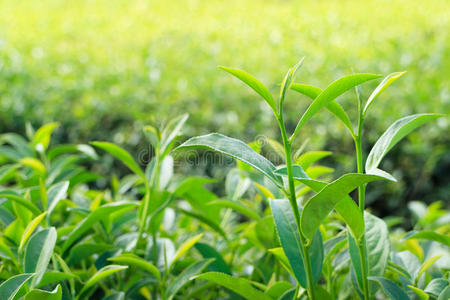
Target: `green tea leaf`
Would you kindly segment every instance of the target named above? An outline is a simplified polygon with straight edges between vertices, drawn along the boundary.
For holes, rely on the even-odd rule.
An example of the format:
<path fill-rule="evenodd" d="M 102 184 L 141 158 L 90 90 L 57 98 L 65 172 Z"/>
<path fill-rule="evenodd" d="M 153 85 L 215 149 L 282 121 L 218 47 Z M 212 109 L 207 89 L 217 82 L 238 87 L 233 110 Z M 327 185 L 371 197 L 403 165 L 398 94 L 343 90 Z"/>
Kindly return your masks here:
<path fill-rule="evenodd" d="M 249 280 L 242 278 L 233 277 L 229 275 L 223 273 L 215 272 L 208 272 L 195 277 L 195 279 L 202 279 L 210 281 L 222 286 L 236 293 L 249 300 L 271 300 L 271 297 L 256 289 L 252 286 Z"/>
<path fill-rule="evenodd" d="M 450 247 L 450 237 L 433 231 L 423 231 L 417 232 L 415 231 L 411 233 L 404 237 L 404 239 L 421 239 L 435 241 L 447 246 Z"/>
<path fill-rule="evenodd" d="M 43 176 L 44 175 L 46 174 L 46 169 L 43 163 L 41 162 L 37 159 L 29 157 L 27 157 L 22 159 L 21 158 L 20 163 L 23 165 L 29 167 L 34 170 L 39 174 Z"/>
<path fill-rule="evenodd" d="M 225 232 L 216 221 L 217 220 L 213 220 L 207 216 L 190 211 L 179 208 L 175 209 L 188 216 L 196 219 L 202 223 L 208 226 L 219 234 L 226 239 L 228 239 L 228 238 Z"/>
<path fill-rule="evenodd" d="M 107 265 L 99 270 L 85 283 L 83 287 L 80 291 L 78 295 L 78 299 L 90 288 L 92 287 L 100 281 L 112 275 L 113 274 L 128 268 L 128 266 L 112 265 Z"/>
<path fill-rule="evenodd" d="M 366 212 L 365 215 L 365 232 L 367 257 L 368 273 L 369 276 L 382 277 L 385 272 L 390 252 L 390 241 L 387 227 L 384 221 Z M 362 279 L 360 269 L 361 271 L 361 261 L 358 248 L 357 243 L 351 235 L 348 235 L 350 257 L 352 264 L 355 269 L 359 285 L 362 286 Z M 369 289 L 374 292 L 374 286 Z"/>
<path fill-rule="evenodd" d="M 301 216 L 301 229 L 303 234 L 309 239 L 311 239 L 314 233 L 326 217 L 340 201 L 352 191 L 358 187 L 369 182 L 383 179 L 382 177 L 364 174 L 346 174 L 326 186 L 306 203 L 303 209 L 303 212 Z"/>
<path fill-rule="evenodd" d="M 50 142 L 50 137 L 52 133 L 59 125 L 59 123 L 50 123 L 45 125 L 44 125 L 37 130 L 33 138 L 33 146 L 37 149 L 45 150 L 47 149 Z"/>
<path fill-rule="evenodd" d="M 84 259 L 94 254 L 100 254 L 106 251 L 111 250 L 116 248 L 113 245 L 100 243 L 101 244 L 93 243 L 81 243 L 71 247 L 68 258 L 66 260 L 67 264 L 70 266 L 78 263 Z"/>
<path fill-rule="evenodd" d="M 272 109 L 276 115 L 277 109 L 277 105 L 270 92 L 265 85 L 261 83 L 258 79 L 242 70 L 230 68 L 222 66 L 218 66 L 220 68 L 236 77 L 242 81 L 250 87 L 262 97 L 269 105 Z"/>
<path fill-rule="evenodd" d="M 223 258 L 221 254 L 212 247 L 207 244 L 197 242 L 195 245 L 196 250 L 199 251 L 203 258 L 207 259 L 210 258 L 214 258 L 214 261 L 210 264 L 208 268 L 210 271 L 219 272 L 225 273 L 231 275 L 231 270 L 230 268 Z"/>
<path fill-rule="evenodd" d="M 336 101 L 332 99 L 325 107 L 326 109 L 337 117 L 349 130 L 353 134 L 354 134 L 352 125 L 350 120 L 347 114 L 340 104 Z M 303 84 L 298 84 L 294 83 L 290 88 L 314 100 L 323 90 L 317 87 L 311 85 Z"/>
<path fill-rule="evenodd" d="M 365 168 L 367 173 L 371 173 L 371 170 L 376 170 L 380 163 L 383 158 L 387 153 L 393 147 L 404 137 L 412 131 L 418 127 L 426 123 L 442 116 L 441 114 L 417 114 L 402 118 L 393 123 L 383 134 L 377 141 L 371 150 L 367 158 Z"/>
<path fill-rule="evenodd" d="M 427 300 L 429 299 L 429 295 L 419 288 L 415 287 L 411 285 L 408 285 L 409 288 L 422 300 Z"/>
<path fill-rule="evenodd" d="M 170 150 L 177 136 L 179 136 L 182 128 L 189 116 L 188 114 L 184 114 L 170 121 L 166 127 L 163 131 L 161 135 L 161 152 L 162 158 L 166 156 Z"/>
<path fill-rule="evenodd" d="M 450 286 L 447 286 L 441 293 L 438 298 L 437 300 L 446 300 L 450 299 Z"/>
<path fill-rule="evenodd" d="M 261 219 L 261 217 L 251 209 L 237 202 L 225 200 L 214 200 L 216 201 L 209 202 L 208 205 L 212 205 L 216 207 L 221 207 L 230 208 L 248 217 L 249 218 L 257 221 Z"/>
<path fill-rule="evenodd" d="M 45 217 L 47 214 L 47 212 L 44 212 L 35 218 L 28 224 L 23 233 L 19 248 L 19 252 L 21 252 L 26 243 L 31 235 L 39 224 Z"/>
<path fill-rule="evenodd" d="M 0 285 L 0 299 L 9 300 L 13 300 L 16 295 L 20 289 L 34 274 L 20 274 L 11 277 Z"/>
<path fill-rule="evenodd" d="M 435 278 L 429 282 L 424 291 L 427 293 L 431 294 L 436 297 L 438 297 L 443 290 L 448 286 L 449 286 L 449 282 L 447 279 L 441 278 Z"/>
<path fill-rule="evenodd" d="M 46 271 L 40 282 L 36 287 L 37 288 L 41 288 L 49 285 L 52 284 L 66 280 L 69 280 L 74 279 L 79 277 L 69 273 L 50 271 Z"/>
<path fill-rule="evenodd" d="M 265 292 L 265 294 L 273 298 L 274 299 L 278 299 L 287 291 L 293 288 L 292 284 L 290 282 L 284 281 L 279 281 L 277 282 L 276 282 L 268 288 Z"/>
<path fill-rule="evenodd" d="M 121 255 L 109 258 L 107 259 L 110 261 L 121 264 L 126 264 L 130 266 L 134 266 L 143 270 L 151 274 L 160 281 L 161 279 L 161 275 L 158 269 L 152 264 L 148 262 L 142 258 L 133 254 L 121 254 Z"/>
<path fill-rule="evenodd" d="M 299 284 L 306 288 L 307 286 L 307 280 L 301 243 L 299 232 L 289 201 L 286 199 L 271 199 L 270 204 L 281 244 Z M 311 262 L 314 282 L 320 278 L 323 260 L 323 244 L 320 232 L 317 232 L 311 242 L 309 254 L 311 257 Z"/>
<path fill-rule="evenodd" d="M 299 130 L 322 108 L 339 96 L 350 89 L 367 81 L 375 79 L 380 77 L 380 75 L 370 74 L 366 74 L 354 74 L 345 76 L 340 78 L 332 83 L 317 96 L 302 116 L 298 123 L 294 132 L 290 139 L 292 142 Z"/>
<path fill-rule="evenodd" d="M 145 180 L 145 175 L 141 168 L 139 166 L 128 152 L 122 148 L 114 144 L 106 142 L 91 142 L 91 144 L 97 147 L 106 151 L 121 161 L 131 170 L 137 175 L 141 177 L 141 178 Z"/>
<path fill-rule="evenodd" d="M 421 266 L 417 274 L 416 278 L 416 282 L 420 279 L 421 275 L 429 268 L 438 260 L 444 255 L 442 254 L 440 254 L 432 257 L 426 260 Z"/>
<path fill-rule="evenodd" d="M 205 260 L 198 261 L 192 264 L 187 268 L 172 281 L 169 285 L 166 291 L 166 298 L 169 300 L 173 299 L 177 292 L 187 283 L 193 279 L 193 277 L 199 273 L 215 259 L 207 259 Z"/>
<path fill-rule="evenodd" d="M 404 291 L 397 285 L 392 281 L 388 279 L 381 277 L 375 277 L 370 276 L 368 279 L 379 284 L 382 288 L 385 294 L 392 300 L 408 300 L 410 299 L 406 292 Z"/>
<path fill-rule="evenodd" d="M 172 266 L 182 255 L 184 255 L 190 249 L 203 237 L 203 233 L 201 233 L 189 239 L 182 244 L 177 251 L 174 258 L 171 263 Z"/>
<path fill-rule="evenodd" d="M 365 116 L 367 112 L 368 109 L 372 103 L 385 89 L 395 81 L 406 73 L 407 72 L 396 72 L 390 74 L 383 79 L 383 80 L 372 93 L 367 101 L 365 106 L 363 110 L 363 115 Z"/>
<path fill-rule="evenodd" d="M 63 181 L 54 185 L 49 188 L 47 193 L 48 197 L 48 203 L 47 207 L 48 215 L 50 215 L 54 208 L 55 208 L 59 201 L 65 198 L 69 187 L 69 181 Z"/>
<path fill-rule="evenodd" d="M 54 227 L 50 227 L 42 230 L 34 234 L 30 239 L 25 249 L 24 256 L 24 271 L 27 273 L 33 273 L 37 274 L 33 277 L 31 285 L 33 287 L 37 285 L 42 278 L 46 270 L 51 257 L 52 256 L 54 247 L 56 243 L 57 237 L 56 231 Z"/>
<path fill-rule="evenodd" d="M 24 300 L 61 300 L 62 298 L 62 290 L 61 285 L 59 285 L 52 291 L 47 291 L 36 289 L 34 289 L 29 292 L 25 295 Z"/>
<path fill-rule="evenodd" d="M 21 205 L 36 215 L 39 215 L 41 212 L 32 202 L 27 200 L 23 198 L 15 192 L 13 191 L 8 190 L 4 191 L 0 191 L 0 198 L 5 198 L 12 201 L 16 202 L 16 203 Z"/>
<path fill-rule="evenodd" d="M 310 151 L 303 154 L 299 157 L 296 159 L 295 163 L 299 165 L 305 170 L 312 166 L 315 162 L 325 157 L 329 156 L 333 153 L 329 151 Z"/>
<path fill-rule="evenodd" d="M 178 147 L 177 149 L 201 148 L 216 151 L 223 154 L 228 155 L 245 163 L 253 167 L 261 172 L 277 185 L 280 186 L 281 182 L 273 173 L 276 168 L 271 162 L 256 152 L 242 141 L 216 133 L 212 133 L 204 136 L 193 137 Z"/>
<path fill-rule="evenodd" d="M 62 253 L 64 253 L 83 233 L 91 228 L 93 224 L 104 218 L 110 214 L 116 211 L 121 210 L 130 210 L 140 205 L 136 202 L 124 201 L 119 202 L 114 202 L 109 204 L 105 204 L 89 214 L 85 219 L 83 219 L 69 235 L 64 243 L 62 247 Z"/>
<path fill-rule="evenodd" d="M 279 114 L 283 108 L 284 101 L 286 92 L 291 86 L 293 80 L 294 80 L 297 70 L 302 66 L 304 59 L 303 57 L 297 64 L 288 71 L 281 85 L 280 92 L 280 102 L 278 110 Z"/>

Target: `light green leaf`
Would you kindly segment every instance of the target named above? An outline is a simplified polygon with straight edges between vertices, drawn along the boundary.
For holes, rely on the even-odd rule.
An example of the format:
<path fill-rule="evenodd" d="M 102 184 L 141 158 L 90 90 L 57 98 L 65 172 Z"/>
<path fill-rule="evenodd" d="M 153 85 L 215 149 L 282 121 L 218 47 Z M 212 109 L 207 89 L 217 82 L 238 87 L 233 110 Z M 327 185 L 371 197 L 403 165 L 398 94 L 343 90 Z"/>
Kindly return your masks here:
<path fill-rule="evenodd" d="M 426 123 L 442 116 L 441 114 L 417 114 L 402 118 L 393 123 L 383 134 L 377 141 L 371 150 L 367 158 L 365 168 L 366 172 L 377 169 L 383 158 L 387 153 L 393 147 L 404 137 L 412 131 L 418 127 Z"/>
<path fill-rule="evenodd" d="M 0 191 L 0 198 L 5 198 L 12 201 L 16 202 L 16 203 L 21 205 L 26 208 L 34 214 L 38 216 L 41 212 L 32 202 L 25 199 L 13 191 L 9 190 L 3 190 L 5 191 Z"/>
<path fill-rule="evenodd" d="M 376 98 L 390 85 L 395 81 L 406 73 L 407 72 L 396 72 L 390 74 L 383 79 L 383 80 L 372 93 L 367 101 L 365 106 L 363 110 L 363 115 L 365 116 L 369 107 Z"/>
<path fill-rule="evenodd" d="M 31 235 L 39 224 L 44 218 L 47 214 L 47 212 L 44 212 L 35 218 L 29 223 L 25 229 L 23 234 L 21 240 L 19 248 L 19 252 L 21 252 L 26 243 Z"/>
<path fill-rule="evenodd" d="M 423 273 L 425 273 L 428 268 L 429 268 L 438 260 L 444 255 L 442 254 L 440 254 L 432 257 L 426 260 L 421 266 L 417 274 L 416 280 L 416 284 L 418 280 L 419 280 Z"/>
<path fill-rule="evenodd" d="M 269 105 L 272 109 L 276 115 L 277 109 L 277 105 L 270 92 L 265 85 L 261 83 L 258 79 L 242 70 L 230 68 L 222 66 L 218 67 L 233 75 L 242 81 L 250 87 L 262 97 Z"/>
<path fill-rule="evenodd" d="M 190 249 L 203 237 L 203 233 L 201 233 L 189 239 L 182 244 L 177 251 L 175 255 L 173 261 L 172 259 L 171 265 L 172 265 L 183 255 Z"/>
<path fill-rule="evenodd" d="M 297 70 L 302 66 L 304 59 L 303 57 L 297 64 L 288 71 L 281 85 L 280 92 L 280 104 L 278 110 L 279 114 L 283 108 L 283 105 L 285 97 L 286 92 L 291 86 L 293 80 L 294 80 Z"/>
<path fill-rule="evenodd" d="M 205 224 L 218 233 L 226 239 L 228 238 L 225 232 L 216 221 L 205 215 L 186 210 L 180 208 L 176 208 L 176 210 L 188 216 L 196 219 L 202 223 Z"/>
<path fill-rule="evenodd" d="M 261 219 L 261 217 L 251 209 L 237 202 L 225 200 L 214 200 L 216 201 L 209 202 L 208 205 L 211 205 L 217 207 L 221 207 L 230 208 L 248 217 L 249 218 L 257 221 Z"/>
<path fill-rule="evenodd" d="M 114 144 L 106 142 L 91 142 L 91 144 L 97 147 L 106 151 L 121 161 L 131 170 L 137 175 L 141 177 L 141 178 L 145 180 L 145 175 L 144 173 L 139 166 L 128 152 L 122 148 Z"/>
<path fill-rule="evenodd" d="M 173 299 L 177 292 L 187 283 L 193 279 L 193 277 L 199 273 L 215 259 L 207 259 L 205 260 L 198 261 L 192 264 L 187 268 L 172 281 L 169 285 L 166 291 L 166 298 L 169 300 Z"/>
<path fill-rule="evenodd" d="M 422 231 L 418 232 L 413 232 L 404 237 L 404 239 L 421 239 L 435 241 L 447 246 L 450 247 L 450 237 L 433 231 Z"/>
<path fill-rule="evenodd" d="M 253 167 L 261 172 L 277 185 L 280 186 L 281 182 L 273 173 L 276 168 L 271 162 L 259 154 L 242 141 L 216 133 L 212 133 L 204 136 L 193 137 L 178 147 L 177 149 L 201 148 L 216 151 L 223 154 L 228 155 L 245 163 Z"/>
<path fill-rule="evenodd" d="M 38 150 L 45 150 L 47 149 L 50 142 L 50 137 L 52 133 L 59 125 L 59 123 L 50 123 L 45 125 L 44 125 L 37 130 L 33 138 L 33 146 Z"/>
<path fill-rule="evenodd" d="M 305 170 L 312 166 L 315 162 L 319 160 L 332 154 L 332 152 L 328 151 L 310 151 L 303 154 L 299 157 L 297 158 L 295 163 L 299 165 Z"/>
<path fill-rule="evenodd" d="M 300 285 L 307 288 L 307 280 L 300 236 L 293 212 L 289 202 L 287 199 L 271 199 L 270 204 L 278 233 L 284 251 L 288 259 L 294 273 Z M 319 230 L 314 236 L 314 237 L 309 248 L 309 254 L 311 258 L 311 262 L 314 282 L 320 278 L 323 260 L 323 245 L 321 236 Z"/>
<path fill-rule="evenodd" d="M 233 277 L 229 275 L 223 273 L 215 272 L 208 272 L 195 277 L 195 279 L 202 279 L 210 281 L 222 286 L 236 293 L 249 300 L 271 300 L 271 297 L 256 289 L 252 285 L 249 280 L 243 278 Z"/>
<path fill-rule="evenodd" d="M 52 291 L 47 291 L 36 289 L 34 289 L 29 292 L 25 295 L 24 300 L 61 300 L 62 298 L 62 290 L 61 285 L 59 285 Z"/>
<path fill-rule="evenodd" d="M 91 228 L 93 224 L 94 224 L 100 220 L 105 218 L 110 215 L 110 214 L 119 210 L 130 210 L 140 205 L 138 202 L 124 201 L 120 201 L 103 205 L 91 213 L 77 225 L 75 229 L 71 232 L 64 243 L 62 247 L 62 252 L 64 253 L 83 233 Z"/>
<path fill-rule="evenodd" d="M 128 265 L 137 267 L 143 270 L 148 272 L 154 276 L 159 282 L 161 279 L 161 275 L 158 269 L 152 264 L 148 262 L 142 258 L 133 254 L 121 254 L 121 255 L 109 258 L 107 259 L 110 261 L 121 264 L 126 264 Z"/>
<path fill-rule="evenodd" d="M 288 271 L 291 276 L 295 277 L 295 275 L 290 264 L 288 259 L 282 247 L 278 247 L 280 248 L 274 248 L 267 250 L 271 253 L 277 258 L 282 266 Z"/>
<path fill-rule="evenodd" d="M 16 295 L 20 289 L 34 274 L 20 274 L 11 277 L 0 285 L 0 299 L 9 300 L 13 300 Z"/>
<path fill-rule="evenodd" d="M 161 135 L 161 152 L 162 158 L 166 156 L 170 150 L 177 136 L 179 136 L 182 128 L 189 116 L 188 114 L 184 114 L 170 121 L 163 131 Z"/>
<path fill-rule="evenodd" d="M 342 121 L 344 125 L 348 128 L 353 136 L 353 128 L 350 120 L 347 114 L 340 104 L 336 100 L 332 100 L 324 107 L 333 114 L 340 120 Z M 314 100 L 323 90 L 317 87 L 311 85 L 303 84 L 292 84 L 291 89 L 292 89 Z"/>
<path fill-rule="evenodd" d="M 78 295 L 78 299 L 80 299 L 83 294 L 90 288 L 96 284 L 100 281 L 112 275 L 113 274 L 128 268 L 128 266 L 112 265 L 107 265 L 99 270 L 86 282 L 81 290 Z"/>
<path fill-rule="evenodd" d="M 301 217 L 301 229 L 303 234 L 309 239 L 311 239 L 314 233 L 326 217 L 340 201 L 352 191 L 358 187 L 369 182 L 383 179 L 382 177 L 364 174 L 346 174 L 326 186 L 308 201 L 304 207 Z"/>
<path fill-rule="evenodd" d="M 284 281 L 280 281 L 276 282 L 268 288 L 265 292 L 265 294 L 273 298 L 273 299 L 277 299 L 282 296 L 285 292 L 293 288 L 292 284 L 290 282 Z"/>
<path fill-rule="evenodd" d="M 370 74 L 352 74 L 340 78 L 332 83 L 315 98 L 312 103 L 305 112 L 302 116 L 298 123 L 294 132 L 290 139 L 292 142 L 299 130 L 322 108 L 339 96 L 350 89 L 367 81 L 375 79 L 380 77 L 380 75 Z"/>
<path fill-rule="evenodd" d="M 379 284 L 382 288 L 385 294 L 392 300 L 408 300 L 410 299 L 406 292 L 401 289 L 400 287 L 390 280 L 385 278 L 379 277 L 368 277 L 368 279 Z"/>
<path fill-rule="evenodd" d="M 55 184 L 48 189 L 47 195 L 48 202 L 47 207 L 48 215 L 52 214 L 51 213 L 58 203 L 58 202 L 66 197 L 69 186 L 69 181 L 63 181 L 56 184 Z"/>
<path fill-rule="evenodd" d="M 41 175 L 45 175 L 46 173 L 46 169 L 43 163 L 41 162 L 37 159 L 29 157 L 27 157 L 22 159 L 21 158 L 20 163 L 23 165 L 31 168 Z"/>
<path fill-rule="evenodd" d="M 409 288 L 422 300 L 427 300 L 429 299 L 429 295 L 419 288 L 415 287 L 411 285 L 408 285 Z"/>
<path fill-rule="evenodd" d="M 47 269 L 48 264 L 53 253 L 53 250 L 56 243 L 57 237 L 56 231 L 54 227 L 50 227 L 42 230 L 34 234 L 30 239 L 25 249 L 24 256 L 24 271 L 27 273 L 33 273 L 37 274 L 33 277 L 31 285 L 33 287 L 39 283 Z"/>

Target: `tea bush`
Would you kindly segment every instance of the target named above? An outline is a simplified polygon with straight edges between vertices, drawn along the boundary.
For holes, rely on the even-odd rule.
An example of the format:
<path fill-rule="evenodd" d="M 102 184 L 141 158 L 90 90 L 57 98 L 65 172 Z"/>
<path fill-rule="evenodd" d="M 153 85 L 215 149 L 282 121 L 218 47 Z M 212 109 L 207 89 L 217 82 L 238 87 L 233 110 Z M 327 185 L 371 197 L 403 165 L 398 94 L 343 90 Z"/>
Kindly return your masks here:
<path fill-rule="evenodd" d="M 394 176 L 379 168 L 381 161 L 400 140 L 419 126 L 442 117 L 438 114 L 416 114 L 396 120 L 379 138 L 365 159 L 362 145 L 365 141 L 363 128 L 366 115 L 382 100 L 376 98 L 404 73 L 392 73 L 380 81 L 380 74 L 357 73 L 341 77 L 323 89 L 307 84 L 294 83 L 295 75 L 303 60 L 287 72 L 276 99 L 258 79 L 244 71 L 223 67 L 228 72 L 240 79 L 264 99 L 273 113 L 282 138 L 281 142 L 266 140 L 280 161 L 279 167 L 260 154 L 262 145 L 256 141 L 250 144 L 216 133 L 191 138 L 173 150 L 189 116 L 181 115 L 162 127 L 144 126 L 143 133 L 152 150 L 151 159 L 144 168 L 124 149 L 113 143 L 98 141 L 87 144 L 51 144 L 51 136 L 59 124 L 49 123 L 36 130 L 27 125 L 26 138 L 13 132 L 0 135 L 0 229 L 0 299 L 7 299 L 259 299 L 448 299 L 450 292 L 449 278 L 450 214 L 439 200 L 428 206 L 420 202 L 410 202 L 408 208 L 415 216 L 412 230 L 405 231 L 402 217 L 382 219 L 371 213 L 365 202 L 365 191 L 371 189 L 372 181 L 385 181 L 396 185 Z M 322 160 L 334 154 L 327 151 L 307 151 L 302 147 L 293 149 L 295 139 L 306 130 L 305 124 L 324 108 L 340 120 L 354 142 L 354 159 L 357 169 L 336 178 L 333 169 L 321 165 Z M 195 148 L 212 150 L 239 160 L 226 176 L 224 195 L 212 193 L 216 180 L 174 172 L 174 164 L 184 155 L 195 156 L 197 152 L 181 150 Z M 292 133 L 288 135 L 284 112 L 286 96 L 292 89 L 312 99 Z M 348 114 L 335 99 L 349 90 L 355 90 L 356 123 Z M 360 94 L 359 86 L 375 79 L 379 83 L 367 99 Z M 107 157 L 116 159 L 129 169 L 126 175 L 107 167 Z M 348 194 L 357 189 L 356 203 Z M 108 182 L 102 190 L 100 182 Z"/>
<path fill-rule="evenodd" d="M 448 40 L 449 12 L 447 0 L 297 1 L 285 0 L 249 1 L 159 1 L 89 0 L 71 1 L 46 0 L 35 2 L 17 0 L 0 2 L 0 131 L 24 134 L 25 123 L 30 122 L 36 127 L 55 120 L 63 125 L 54 135 L 54 141 L 61 143 L 77 143 L 100 139 L 118 143 L 135 154 L 144 146 L 139 136 L 142 125 L 150 123 L 153 115 L 163 122 L 189 109 L 191 116 L 185 130 L 187 137 L 215 131 L 253 141 L 262 131 L 269 138 L 281 140 L 270 111 L 263 106 L 253 105 L 255 97 L 248 89 L 236 85 L 233 79 L 221 76 L 215 65 L 223 64 L 240 66 L 258 75 L 273 93 L 277 90 L 282 70 L 289 67 L 299 56 L 306 56 L 309 62 L 301 76 L 304 81 L 324 88 L 326 83 L 345 74 L 368 71 L 385 74 L 397 70 L 408 70 L 408 75 L 385 93 L 388 100 L 375 106 L 366 121 L 366 145 L 372 145 L 384 128 L 402 116 L 427 111 L 449 111 L 449 45 Z M 384 216 L 393 210 L 405 215 L 404 209 L 407 201 L 420 199 L 429 202 L 449 196 L 444 184 L 448 181 L 449 151 L 448 120 L 442 119 L 435 125 L 409 135 L 410 142 L 401 145 L 385 160 L 385 164 L 399 166 L 396 176 L 403 180 L 394 186 L 381 183 L 366 196 L 375 210 Z M 328 149 L 334 152 L 351 148 L 352 139 L 326 114 L 322 113 L 304 127 L 310 140 L 306 149 Z M 294 93 L 287 102 L 287 129 L 293 130 L 298 111 L 306 108 L 307 100 Z M 340 174 L 351 168 L 352 161 L 339 156 L 325 162 Z M 345 95 L 339 100 L 346 109 L 352 109 L 352 99 Z M 367 97 L 374 86 L 369 82 L 362 92 Z"/>

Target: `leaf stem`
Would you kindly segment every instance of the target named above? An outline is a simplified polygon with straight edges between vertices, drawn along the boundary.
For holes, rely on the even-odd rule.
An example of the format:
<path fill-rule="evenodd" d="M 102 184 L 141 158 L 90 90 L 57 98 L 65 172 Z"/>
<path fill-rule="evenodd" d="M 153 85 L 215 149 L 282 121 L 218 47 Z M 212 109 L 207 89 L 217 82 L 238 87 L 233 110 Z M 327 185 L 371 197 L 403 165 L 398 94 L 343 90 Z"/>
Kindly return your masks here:
<path fill-rule="evenodd" d="M 295 187 L 293 178 L 292 163 L 291 144 L 287 137 L 286 130 L 283 119 L 282 108 L 280 110 L 280 114 L 277 118 L 278 123 L 280 128 L 284 146 L 286 159 L 286 166 L 288 178 L 289 186 L 289 198 L 290 204 L 294 214 L 297 225 L 298 231 L 300 237 L 303 255 L 307 277 L 308 289 L 309 298 L 312 300 L 316 299 L 315 294 L 314 283 L 312 273 L 311 263 L 306 239 L 302 234 L 300 228 L 300 215 L 296 197 Z"/>
<path fill-rule="evenodd" d="M 363 235 L 360 240 L 358 244 L 359 253 L 361 265 L 363 291 L 364 299 L 368 300 L 370 296 L 369 295 L 368 270 L 366 251 L 366 244 L 365 235 Z M 361 107 L 362 106 L 358 105 L 359 112 L 358 131 L 357 135 L 354 140 L 356 149 L 357 169 L 357 173 L 364 173 L 363 161 L 362 144 L 362 132 L 363 116 L 361 112 Z M 361 212 L 364 220 L 365 201 L 365 185 L 358 186 L 358 201 Z"/>

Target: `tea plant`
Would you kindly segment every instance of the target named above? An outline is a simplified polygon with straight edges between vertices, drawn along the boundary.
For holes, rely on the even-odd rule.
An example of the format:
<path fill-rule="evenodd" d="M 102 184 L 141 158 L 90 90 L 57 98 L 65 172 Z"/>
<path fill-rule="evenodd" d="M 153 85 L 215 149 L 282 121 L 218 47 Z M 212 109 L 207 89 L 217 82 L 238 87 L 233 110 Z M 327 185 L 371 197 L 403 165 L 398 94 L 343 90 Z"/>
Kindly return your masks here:
<path fill-rule="evenodd" d="M 404 299 L 409 298 L 404 290 L 387 278 L 383 277 L 387 266 L 390 250 L 387 227 L 383 221 L 365 211 L 365 188 L 369 182 L 380 180 L 396 181 L 393 176 L 378 168 L 382 159 L 392 147 L 411 131 L 423 124 L 439 117 L 439 114 L 424 114 L 414 115 L 400 119 L 390 126 L 373 147 L 366 160 L 365 171 L 361 144 L 364 120 L 368 109 L 383 90 L 404 73 L 394 73 L 386 77 L 373 92 L 364 106 L 357 88 L 358 121 L 356 131 L 347 114 L 335 99 L 347 91 L 369 81 L 382 77 L 374 74 L 354 74 L 342 77 L 331 84 L 324 90 L 310 85 L 293 83 L 295 74 L 303 63 L 303 59 L 288 72 L 281 85 L 279 98 L 275 100 L 267 88 L 253 76 L 241 70 L 224 67 L 221 68 L 241 80 L 261 96 L 271 108 L 277 121 L 281 134 L 286 165 L 277 167 L 243 142 L 217 133 L 191 138 L 177 149 L 200 148 L 214 150 L 237 159 L 259 171 L 284 194 L 284 199 L 270 199 L 270 205 L 283 251 L 273 250 L 297 280 L 297 286 L 288 297 L 298 298 L 302 288 L 306 289 L 309 299 L 322 299 L 331 298 L 334 293 L 331 282 L 327 282 L 328 291 L 319 284 L 324 262 L 324 245 L 320 226 L 333 208 L 348 226 L 347 238 L 352 266 L 351 278 L 356 291 L 363 299 L 372 299 L 379 284 L 386 294 L 393 299 Z M 325 107 L 346 126 L 355 142 L 357 169 L 357 173 L 346 174 L 330 183 L 310 178 L 300 165 L 293 165 L 292 144 L 304 125 L 318 112 Z M 312 103 L 302 115 L 293 133 L 289 136 L 286 129 L 283 110 L 286 93 L 291 88 L 313 99 Z M 197 277 L 220 284 L 250 299 L 260 297 L 243 278 L 237 279 L 218 273 L 207 273 Z M 317 193 L 302 205 L 298 205 L 296 180 Z M 358 205 L 347 195 L 358 187 Z M 438 258 L 432 258 L 425 266 L 431 265 Z M 332 268 L 325 259 L 326 268 Z M 240 286 L 248 286 L 243 289 L 236 289 Z M 335 247 L 339 241 L 334 241 Z"/>
<path fill-rule="evenodd" d="M 124 149 L 112 143 L 98 141 L 87 144 L 53 145 L 52 134 L 58 127 L 58 123 L 50 123 L 36 130 L 28 125 L 26 138 L 14 133 L 0 134 L 0 299 L 50 300 L 73 299 L 274 299 L 368 299 L 388 297 L 394 299 L 447 299 L 450 292 L 448 258 L 450 214 L 439 201 L 427 206 L 420 202 L 410 202 L 409 207 L 415 217 L 411 231 L 406 232 L 398 225 L 406 222 L 400 218 L 381 219 L 364 210 L 366 183 L 377 180 L 395 181 L 392 175 L 379 169 L 380 161 L 404 136 L 417 127 L 440 116 L 435 114 L 423 114 L 402 118 L 389 127 L 372 149 L 364 163 L 362 149 L 363 125 L 367 109 L 384 89 L 403 74 L 395 73 L 386 77 L 373 92 L 364 107 L 357 89 L 358 123 L 355 129 L 347 114 L 335 99 L 343 93 L 380 76 L 372 74 L 354 74 L 340 78 L 323 90 L 309 85 L 292 82 L 301 62 L 285 76 L 277 102 L 260 81 L 245 72 L 228 68 L 223 68 L 246 83 L 265 99 L 274 113 L 281 133 L 281 143 L 268 138 L 247 144 L 219 133 L 191 138 L 177 149 L 202 148 L 211 149 L 238 159 L 237 166 L 227 173 L 223 193 L 214 179 L 176 174 L 174 147 L 189 116 L 182 115 L 161 126 L 144 126 L 143 135 L 150 145 L 149 161 L 137 160 Z M 332 180 L 334 170 L 321 165 L 321 160 L 333 153 L 325 151 L 305 151 L 305 141 L 297 149 L 295 142 L 307 122 L 324 107 L 342 121 L 355 141 L 357 171 Z M 292 134 L 288 135 L 283 109 L 286 93 L 292 89 L 313 99 Z M 260 153 L 273 152 L 283 164 L 277 167 Z M 131 173 L 126 175 L 116 169 L 116 160 L 127 166 Z M 348 194 L 359 189 L 357 205 Z"/>

